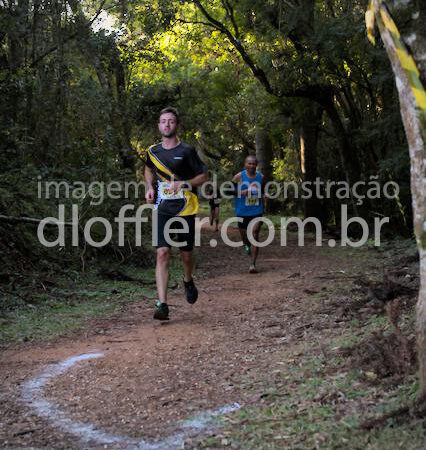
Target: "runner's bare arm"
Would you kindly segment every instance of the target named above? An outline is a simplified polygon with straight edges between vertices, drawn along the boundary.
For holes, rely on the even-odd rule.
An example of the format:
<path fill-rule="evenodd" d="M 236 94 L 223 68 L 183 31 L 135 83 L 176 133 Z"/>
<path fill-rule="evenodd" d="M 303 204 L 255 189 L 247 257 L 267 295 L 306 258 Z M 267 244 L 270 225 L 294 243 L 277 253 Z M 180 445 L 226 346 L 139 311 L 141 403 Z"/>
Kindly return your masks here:
<path fill-rule="evenodd" d="M 208 178 L 208 174 L 206 173 L 202 173 L 189 180 L 179 181 L 174 182 L 171 184 L 171 188 L 174 192 L 178 192 L 183 186 L 188 187 L 197 187 L 205 182 Z"/>
<path fill-rule="evenodd" d="M 154 189 L 154 184 L 156 179 L 156 175 L 152 169 L 145 165 L 144 174 L 145 180 L 148 186 L 145 196 L 147 203 L 153 203 L 154 201 L 155 190 Z"/>
<path fill-rule="evenodd" d="M 241 172 L 240 172 L 235 175 L 234 176 L 232 179 L 233 184 L 234 183 L 238 183 L 241 182 Z"/>
<path fill-rule="evenodd" d="M 236 185 L 240 183 L 241 183 L 242 179 L 241 176 L 241 172 L 239 172 L 232 178 L 232 182 Z M 247 189 L 243 190 L 242 190 L 240 194 L 244 196 L 247 195 L 248 191 Z"/>
<path fill-rule="evenodd" d="M 205 173 L 202 173 L 187 181 L 187 183 L 194 187 L 197 187 L 204 183 L 208 179 L 208 175 L 206 171 Z"/>

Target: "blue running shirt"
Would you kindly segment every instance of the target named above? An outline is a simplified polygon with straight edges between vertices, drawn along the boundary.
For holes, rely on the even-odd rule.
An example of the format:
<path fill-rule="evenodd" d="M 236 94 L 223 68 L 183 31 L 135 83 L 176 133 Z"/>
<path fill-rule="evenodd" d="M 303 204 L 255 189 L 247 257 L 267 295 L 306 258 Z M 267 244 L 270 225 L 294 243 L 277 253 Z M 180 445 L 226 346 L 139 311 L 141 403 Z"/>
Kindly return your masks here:
<path fill-rule="evenodd" d="M 236 216 L 254 216 L 263 214 L 263 201 L 261 189 L 263 176 L 260 172 L 256 172 L 256 176 L 253 178 L 248 177 L 246 169 L 241 172 L 241 182 L 238 188 L 236 197 L 235 198 L 235 212 Z M 247 189 L 249 190 L 248 194 L 239 196 L 239 192 L 246 190 Z"/>

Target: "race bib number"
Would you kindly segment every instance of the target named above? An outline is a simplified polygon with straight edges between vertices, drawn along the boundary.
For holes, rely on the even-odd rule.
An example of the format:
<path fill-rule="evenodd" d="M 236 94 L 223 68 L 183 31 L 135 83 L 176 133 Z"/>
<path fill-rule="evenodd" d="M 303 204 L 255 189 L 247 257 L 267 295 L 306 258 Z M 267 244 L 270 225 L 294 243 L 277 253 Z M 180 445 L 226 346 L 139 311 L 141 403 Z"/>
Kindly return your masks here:
<path fill-rule="evenodd" d="M 245 202 L 245 206 L 258 206 L 259 204 L 259 198 L 252 198 L 246 197 Z"/>
<path fill-rule="evenodd" d="M 182 189 L 175 193 L 170 187 L 172 183 L 165 182 L 161 182 L 159 183 L 158 194 L 159 198 L 163 200 L 171 200 L 180 199 L 184 198 Z"/>

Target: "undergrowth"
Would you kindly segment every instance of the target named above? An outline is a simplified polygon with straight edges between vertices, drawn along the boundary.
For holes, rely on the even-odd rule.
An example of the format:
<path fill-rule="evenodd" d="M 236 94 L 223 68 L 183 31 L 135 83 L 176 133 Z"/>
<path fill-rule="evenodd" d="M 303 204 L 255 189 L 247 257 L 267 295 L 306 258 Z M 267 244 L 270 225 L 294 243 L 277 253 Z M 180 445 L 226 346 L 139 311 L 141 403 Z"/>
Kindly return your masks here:
<path fill-rule="evenodd" d="M 426 444 L 426 424 L 424 413 L 416 413 L 415 408 L 418 389 L 414 351 L 415 294 L 412 290 L 417 284 L 418 269 L 413 241 L 404 240 L 387 243 L 380 249 L 363 248 L 357 249 L 322 249 L 339 258 L 351 258 L 355 263 L 350 271 L 344 271 L 327 291 L 329 296 L 319 306 L 317 314 L 329 314 L 344 327 L 317 328 L 293 346 L 286 346 L 278 352 L 268 374 L 259 376 L 253 389 L 264 393 L 257 405 L 248 405 L 232 415 L 223 419 L 223 430 L 199 441 L 199 448 L 208 449 L 234 448 L 248 450 L 311 449 L 389 450 L 398 449 L 424 449 Z M 388 276 L 393 275 L 391 288 L 405 286 L 407 290 L 389 290 Z M 362 278 L 364 283 L 356 283 Z"/>

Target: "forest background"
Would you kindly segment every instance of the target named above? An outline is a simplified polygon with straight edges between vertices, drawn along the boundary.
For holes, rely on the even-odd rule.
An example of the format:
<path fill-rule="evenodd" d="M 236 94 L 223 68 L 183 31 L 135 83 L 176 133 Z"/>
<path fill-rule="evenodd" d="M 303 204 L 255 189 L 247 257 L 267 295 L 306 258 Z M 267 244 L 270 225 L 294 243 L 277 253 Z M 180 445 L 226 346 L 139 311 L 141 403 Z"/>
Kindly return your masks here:
<path fill-rule="evenodd" d="M 206 3 L 195 1 L 11 1 L 0 1 L 1 25 L 0 70 L 1 158 L 0 171 L 1 245 L 5 268 L 15 252 L 40 264 L 59 257 L 58 251 L 43 249 L 35 238 L 34 227 L 22 217 L 39 219 L 57 214 L 57 203 L 70 204 L 63 189 L 59 199 L 38 198 L 37 181 L 93 182 L 128 181 L 137 179 L 144 153 L 158 138 L 156 123 L 159 111 L 168 104 L 177 107 L 182 113 L 182 139 L 194 145 L 220 181 L 227 180 L 240 169 L 246 154 L 256 153 L 262 170 L 270 180 L 296 182 L 322 180 L 355 182 L 377 180 L 382 186 L 391 180 L 399 184 L 400 190 L 393 200 L 367 199 L 360 205 L 350 200 L 350 213 L 372 221 L 374 217 L 390 217 L 387 236 L 412 235 L 409 154 L 400 115 L 394 79 L 388 58 L 381 45 L 372 47 L 366 38 L 364 17 L 367 1 L 214 1 Z M 291 197 L 273 202 L 271 209 L 284 214 L 319 218 L 325 227 L 339 225 L 341 203 L 348 200 L 313 198 L 305 201 Z M 81 195 L 78 199 L 81 226 L 92 216 L 102 216 L 112 221 L 125 199 L 108 199 L 95 206 L 90 195 Z M 67 245 L 58 259 L 80 266 L 82 258 L 98 258 L 100 251 L 92 248 L 74 249 Z M 117 240 L 101 251 L 102 257 L 124 258 L 135 250 L 131 235 L 127 248 L 117 248 Z M 398 11 L 398 25 L 409 27 L 412 12 L 408 6 Z M 93 232 L 101 237 L 105 229 L 95 226 Z"/>
<path fill-rule="evenodd" d="M 124 203 L 142 204 L 142 198 L 105 198 L 100 202 L 93 200 L 101 191 L 101 183 L 141 181 L 144 156 L 149 146 L 158 141 L 157 122 L 159 111 L 166 106 L 178 107 L 182 117 L 180 137 L 195 147 L 219 182 L 227 180 L 240 170 L 247 154 L 257 154 L 259 167 L 269 180 L 296 183 L 321 181 L 397 183 L 399 189 L 391 199 L 365 198 L 361 203 L 352 199 L 283 197 L 270 202 L 269 216 L 317 217 L 330 235 L 338 238 L 342 204 L 348 204 L 349 215 L 361 217 L 371 224 L 375 218 L 389 217 L 391 222 L 382 229 L 399 272 L 410 266 L 408 277 L 411 300 L 405 340 L 389 306 L 390 321 L 396 332 L 378 343 L 379 352 L 387 351 L 386 342 L 399 340 L 409 363 L 399 354 L 396 372 L 414 372 L 414 299 L 418 286 L 418 258 L 414 243 L 409 148 L 402 120 L 394 72 L 377 30 L 375 47 L 367 40 L 365 18 L 368 0 L 153 0 L 89 1 L 67 0 L 0 0 L 0 337 L 4 345 L 44 339 L 76 331 L 86 319 L 112 311 L 130 299 L 153 296 L 153 256 L 148 225 L 142 247 L 135 247 L 134 229 L 127 227 L 125 246 L 119 246 L 116 232 L 108 245 L 97 249 L 82 241 L 74 248 L 67 233 L 67 246 L 48 248 L 39 244 L 36 231 L 41 219 L 58 215 L 58 203 L 66 206 L 66 221 L 71 219 L 71 204 L 78 204 L 80 228 L 97 215 L 113 223 Z M 425 1 L 386 1 L 406 44 L 414 43 L 412 31 L 416 28 L 419 42 L 426 43 L 426 29 L 416 26 L 426 14 Z M 39 196 L 40 182 L 62 182 L 59 198 Z M 411 377 L 410 399 L 426 391 L 426 366 L 423 362 L 421 389 Z M 398 290 L 383 275 L 379 290 L 386 297 L 381 306 Z M 92 185 L 93 191 L 71 196 L 65 192 L 77 193 L 76 182 Z M 92 227 L 93 240 L 102 240 L 106 231 L 100 223 Z M 424 86 L 426 60 L 416 58 Z M 366 282 L 367 302 L 379 292 Z M 385 261 L 381 253 L 366 256 L 366 261 Z M 115 281 L 133 283 L 121 288 L 119 301 Z M 54 241 L 58 231 L 53 226 L 45 232 Z M 172 266 L 172 284 L 180 278 L 176 267 Z M 419 321 L 417 330 L 424 333 L 426 321 Z M 230 213 L 230 205 L 225 203 L 223 210 Z M 359 230 L 352 228 L 354 238 Z"/>

